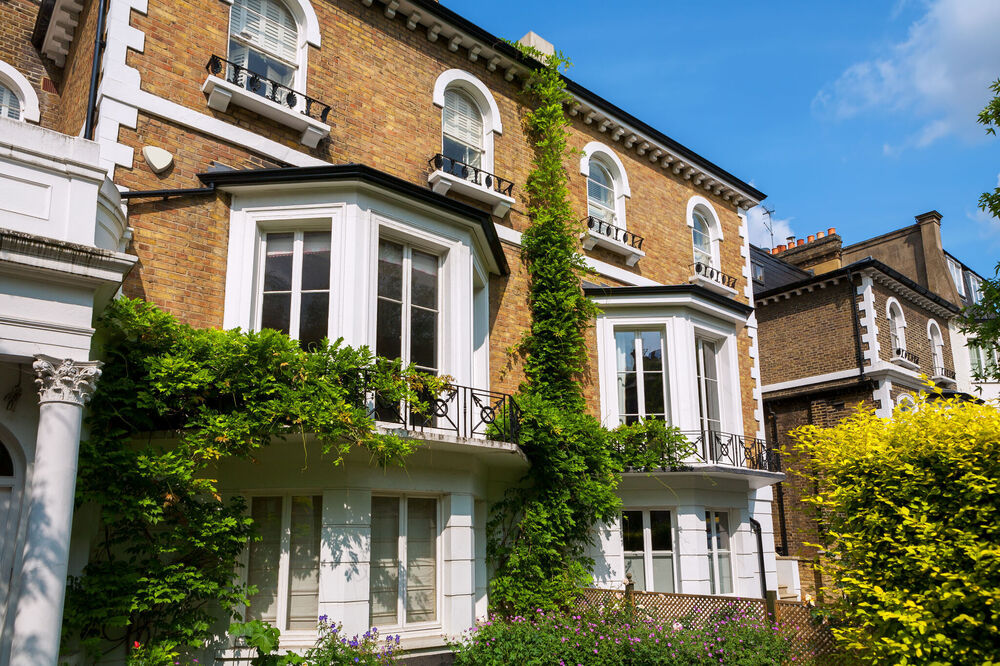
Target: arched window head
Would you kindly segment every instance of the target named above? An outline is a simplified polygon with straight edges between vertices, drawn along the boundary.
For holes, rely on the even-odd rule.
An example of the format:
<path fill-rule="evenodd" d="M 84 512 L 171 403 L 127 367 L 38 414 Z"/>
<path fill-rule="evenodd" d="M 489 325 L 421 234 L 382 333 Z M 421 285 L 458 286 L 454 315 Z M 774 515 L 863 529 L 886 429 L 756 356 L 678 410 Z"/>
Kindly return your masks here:
<path fill-rule="evenodd" d="M 445 157 L 478 168 L 484 168 L 484 126 L 482 114 L 477 105 L 468 94 L 453 87 L 445 91 L 442 121 L 442 152 Z"/>
<path fill-rule="evenodd" d="M 720 268 L 720 252 L 719 245 L 722 240 L 722 233 L 719 218 L 711 202 L 700 196 L 695 196 L 689 200 L 687 210 L 687 222 L 691 230 L 693 258 L 694 263 L 717 269 Z"/>
<path fill-rule="evenodd" d="M 617 226 L 615 183 L 607 167 L 596 159 L 591 159 L 589 165 L 587 186 L 588 200 L 588 215 Z"/>
<path fill-rule="evenodd" d="M 9 88 L 0 82 L 0 117 L 9 118 L 15 120 L 21 120 L 21 108 L 20 101 L 16 94 Z"/>
<path fill-rule="evenodd" d="M 928 321 L 928 333 L 932 354 L 932 363 L 935 374 L 944 369 L 944 343 L 942 334 L 940 328 L 933 319 Z"/>
<path fill-rule="evenodd" d="M 300 41 L 298 25 L 292 13 L 281 0 L 233 0 L 230 22 L 229 60 L 252 73 L 293 88 L 297 86 L 296 73 L 300 65 L 300 56 L 304 47 Z M 244 74 L 240 82 L 250 90 L 266 96 L 271 94 L 270 84 L 259 82 Z"/>
<path fill-rule="evenodd" d="M 7 63 L 0 61 L 0 117 L 12 120 L 38 122 L 40 115 L 38 98 L 34 89 L 25 77 L 17 70 Z"/>
<path fill-rule="evenodd" d="M 902 356 L 906 349 L 905 328 L 906 326 L 901 307 L 895 299 L 890 299 L 887 305 L 887 316 L 890 333 L 890 343 L 893 357 Z"/>

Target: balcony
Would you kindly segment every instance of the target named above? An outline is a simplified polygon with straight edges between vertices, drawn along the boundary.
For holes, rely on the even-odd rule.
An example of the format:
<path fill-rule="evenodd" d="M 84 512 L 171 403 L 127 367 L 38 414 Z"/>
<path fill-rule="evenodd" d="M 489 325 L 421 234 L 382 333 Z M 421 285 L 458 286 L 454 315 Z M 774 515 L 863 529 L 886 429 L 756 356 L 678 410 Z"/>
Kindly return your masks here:
<path fill-rule="evenodd" d="M 588 231 L 582 238 L 582 245 L 585 250 L 589 250 L 595 247 L 600 247 L 625 256 L 627 266 L 634 266 L 641 257 L 645 256 L 642 247 L 644 241 L 643 237 L 594 216 L 589 216 L 585 219 Z"/>
<path fill-rule="evenodd" d="M 919 367 L 919 357 L 915 354 L 901 347 L 893 347 L 891 362 L 912 370 L 917 370 Z"/>
<path fill-rule="evenodd" d="M 720 294 L 728 296 L 732 296 L 737 294 L 737 278 L 721 271 L 713 267 L 702 262 L 696 262 L 691 265 L 693 273 L 689 280 L 690 283 L 698 285 Z"/>
<path fill-rule="evenodd" d="M 712 431 L 683 431 L 682 435 L 687 439 L 695 451 L 676 471 L 689 472 L 705 465 L 736 468 L 744 470 L 773 473 L 782 472 L 779 452 L 773 448 L 768 446 L 765 440 L 748 437 L 743 435 Z M 628 467 L 626 462 L 626 471 L 658 471 L 654 469 L 641 470 Z M 645 449 L 641 444 L 637 457 L 644 458 Z M 666 463 L 659 471 L 668 471 Z M 618 451 L 624 456 L 626 451 Z"/>
<path fill-rule="evenodd" d="M 279 82 L 272 80 L 216 55 L 212 55 L 206 66 L 209 75 L 201 88 L 208 96 L 208 107 L 225 113 L 231 104 L 250 110 L 301 133 L 300 143 L 310 148 L 315 148 L 321 139 L 329 135 L 330 126 L 325 123 L 331 110 L 329 105 L 294 90 Z"/>
<path fill-rule="evenodd" d="M 489 439 L 517 444 L 519 439 L 520 410 L 513 398 L 507 394 L 451 384 L 437 396 L 428 396 L 421 401 L 427 404 L 426 409 L 418 410 L 408 402 L 385 399 L 363 379 L 363 402 L 367 407 L 370 416 L 383 425 L 423 433 L 450 435 L 461 438 Z"/>
<path fill-rule="evenodd" d="M 450 158 L 439 153 L 427 161 L 432 171 L 427 180 L 434 192 L 442 195 L 452 191 L 490 205 L 495 216 L 504 217 L 514 202 L 512 195 L 514 182 L 499 177 L 478 167 Z"/>
<path fill-rule="evenodd" d="M 956 374 L 954 370 L 943 366 L 934 366 L 931 380 L 938 384 L 948 384 L 953 385 L 957 383 L 956 378 Z"/>

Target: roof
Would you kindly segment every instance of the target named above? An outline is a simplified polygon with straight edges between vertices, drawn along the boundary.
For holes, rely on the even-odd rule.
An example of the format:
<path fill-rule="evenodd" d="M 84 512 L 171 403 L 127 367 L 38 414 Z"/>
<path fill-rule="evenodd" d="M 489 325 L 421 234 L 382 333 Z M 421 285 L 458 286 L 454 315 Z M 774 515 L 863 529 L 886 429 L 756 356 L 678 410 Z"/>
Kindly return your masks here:
<path fill-rule="evenodd" d="M 753 311 L 753 307 L 716 293 L 699 285 L 689 284 L 649 286 L 626 286 L 622 287 L 596 286 L 585 283 L 583 290 L 585 295 L 589 297 L 598 296 L 610 297 L 619 296 L 656 296 L 686 294 L 692 294 L 745 317 L 749 316 Z"/>
<path fill-rule="evenodd" d="M 764 274 L 763 289 L 766 291 L 807 279 L 813 274 L 772 255 L 761 248 L 751 245 L 751 263 L 762 266 Z"/>
<path fill-rule="evenodd" d="M 477 225 L 501 274 L 508 275 L 510 270 L 493 222 L 492 216 L 487 212 L 373 168 L 364 164 L 327 165 L 308 167 L 288 167 L 242 170 L 229 169 L 215 170 L 197 174 L 202 183 L 215 187 L 359 181 L 389 190 L 408 198 L 465 218 Z"/>

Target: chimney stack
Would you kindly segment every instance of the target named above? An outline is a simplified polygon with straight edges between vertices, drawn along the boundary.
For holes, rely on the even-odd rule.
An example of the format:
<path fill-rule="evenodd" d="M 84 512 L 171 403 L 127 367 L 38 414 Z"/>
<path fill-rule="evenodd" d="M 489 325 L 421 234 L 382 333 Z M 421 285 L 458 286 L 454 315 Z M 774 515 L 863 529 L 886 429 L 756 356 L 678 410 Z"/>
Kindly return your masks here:
<path fill-rule="evenodd" d="M 554 45 L 532 31 L 530 31 L 517 42 L 523 45 L 537 49 L 540 52 L 548 56 L 554 55 L 555 51 Z"/>
<path fill-rule="evenodd" d="M 840 268 L 842 264 L 841 257 L 841 251 L 842 243 L 840 237 L 836 235 L 836 228 L 830 228 L 825 232 L 819 231 L 814 234 L 810 234 L 804 239 L 798 239 L 793 235 L 786 237 L 787 244 L 779 245 L 773 249 L 772 254 L 781 254 L 781 259 L 800 268 L 819 274 Z"/>

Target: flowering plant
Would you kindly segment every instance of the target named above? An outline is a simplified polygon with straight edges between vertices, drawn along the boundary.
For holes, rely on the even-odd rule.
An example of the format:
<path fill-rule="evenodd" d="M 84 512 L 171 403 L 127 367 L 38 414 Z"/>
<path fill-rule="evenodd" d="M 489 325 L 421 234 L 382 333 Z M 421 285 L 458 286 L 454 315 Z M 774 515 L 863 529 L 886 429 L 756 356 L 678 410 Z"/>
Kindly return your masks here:
<path fill-rule="evenodd" d="M 316 645 L 305 653 L 306 663 L 316 666 L 336 666 L 357 664 L 363 666 L 391 666 L 397 663 L 395 655 L 400 646 L 400 637 L 391 635 L 382 638 L 377 628 L 373 627 L 364 633 L 349 638 L 342 633 L 342 625 L 329 622 L 328 617 L 324 615 L 319 617 L 318 627 L 319 635 Z"/>

